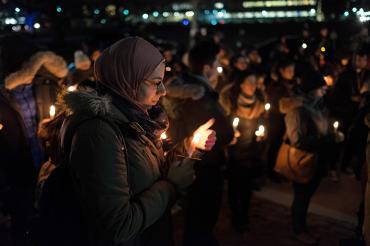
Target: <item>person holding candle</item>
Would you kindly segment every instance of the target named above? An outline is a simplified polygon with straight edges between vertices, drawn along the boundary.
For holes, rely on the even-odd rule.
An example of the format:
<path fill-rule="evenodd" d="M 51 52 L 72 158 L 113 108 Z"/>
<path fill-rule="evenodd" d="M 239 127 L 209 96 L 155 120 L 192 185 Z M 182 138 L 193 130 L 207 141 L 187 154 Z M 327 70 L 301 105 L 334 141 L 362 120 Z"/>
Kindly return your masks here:
<path fill-rule="evenodd" d="M 160 98 L 166 94 L 163 80 L 165 69 L 165 61 L 158 49 L 144 39 L 137 37 L 130 37 L 118 41 L 103 51 L 95 64 L 95 73 L 97 80 L 97 91 L 76 91 L 67 93 L 61 97 L 60 106 L 65 117 L 61 131 L 60 139 L 63 163 L 68 171 L 62 180 L 74 196 L 66 196 L 59 199 L 72 199 L 73 207 L 56 206 L 54 214 L 63 222 L 71 220 L 75 223 L 58 224 L 54 217 L 45 218 L 47 241 L 44 245 L 173 245 L 169 210 L 179 196 L 194 180 L 193 161 L 188 158 L 177 158 L 177 152 L 186 157 L 186 151 L 191 151 L 191 144 L 179 144 L 178 148 L 168 152 L 165 157 L 160 141 L 160 136 L 167 127 L 167 121 L 157 104 Z M 200 130 L 199 134 L 202 145 L 198 144 L 195 148 L 205 150 L 211 150 L 215 142 L 214 134 L 202 134 L 206 131 Z"/>
<path fill-rule="evenodd" d="M 51 78 L 58 80 L 66 76 L 68 72 L 67 65 L 63 58 L 50 51 L 41 51 L 25 37 L 19 34 L 8 34 L 0 37 L 0 70 L 2 74 L 0 85 L 0 122 L 3 126 L 0 135 L 0 154 L 1 158 L 0 165 L 0 190 L 6 192 L 0 194 L 0 199 L 7 213 L 11 216 L 12 228 L 12 236 L 14 245 L 25 245 L 29 221 L 33 211 L 33 196 L 38 169 L 45 160 L 45 154 L 40 145 L 37 135 L 38 124 L 43 119 L 49 117 L 49 108 L 56 96 L 56 91 L 58 87 Z"/>
<path fill-rule="evenodd" d="M 194 183 L 187 191 L 184 204 L 185 222 L 184 245 L 188 246 L 207 245 L 217 245 L 217 240 L 213 234 L 213 230 L 216 224 L 221 206 L 223 190 L 223 175 L 222 168 L 227 160 L 223 149 L 232 141 L 234 133 L 231 123 L 227 121 L 223 110 L 218 101 L 218 94 L 212 87 L 210 82 L 217 74 L 217 64 L 216 57 L 219 51 L 219 47 L 212 42 L 198 42 L 189 52 L 189 63 L 190 73 L 185 73 L 168 84 L 168 92 L 164 105 L 169 115 L 171 124 L 168 133 L 172 140 L 176 143 L 183 141 L 183 139 L 192 134 L 200 125 L 204 124 L 209 125 L 213 124 L 211 128 L 217 133 L 217 141 L 213 149 L 201 156 L 202 160 L 196 163 L 195 167 L 196 178 Z"/>
<path fill-rule="evenodd" d="M 308 245 L 315 245 L 319 239 L 318 235 L 313 233 L 308 227 L 306 221 L 307 213 L 310 202 L 320 183 L 327 170 L 328 160 L 328 148 L 336 142 L 343 141 L 343 134 L 339 131 L 335 131 L 329 122 L 328 111 L 324 103 L 323 98 L 325 94 L 326 83 L 322 75 L 318 72 L 312 69 L 307 69 L 303 75 L 301 80 L 300 87 L 303 93 L 299 95 L 294 95 L 290 97 L 285 97 L 280 100 L 280 110 L 285 115 L 286 135 L 286 141 L 292 146 L 300 150 L 316 155 L 315 171 L 312 178 L 306 183 L 293 182 L 294 196 L 291 209 L 292 215 L 292 227 L 295 238 L 301 242 Z"/>
<path fill-rule="evenodd" d="M 240 133 L 235 144 L 228 148 L 229 155 L 228 178 L 228 193 L 232 224 L 235 230 L 241 232 L 248 230 L 249 223 L 248 214 L 253 189 L 256 178 L 262 174 L 265 168 L 266 161 L 265 159 L 267 148 L 265 140 L 266 138 L 264 120 L 265 104 L 263 97 L 259 97 L 257 91 L 257 78 L 254 72 L 248 70 L 239 74 L 234 83 L 227 86 L 221 91 L 220 102 L 231 121 L 236 117 L 239 119 L 238 124 L 234 129 Z"/>

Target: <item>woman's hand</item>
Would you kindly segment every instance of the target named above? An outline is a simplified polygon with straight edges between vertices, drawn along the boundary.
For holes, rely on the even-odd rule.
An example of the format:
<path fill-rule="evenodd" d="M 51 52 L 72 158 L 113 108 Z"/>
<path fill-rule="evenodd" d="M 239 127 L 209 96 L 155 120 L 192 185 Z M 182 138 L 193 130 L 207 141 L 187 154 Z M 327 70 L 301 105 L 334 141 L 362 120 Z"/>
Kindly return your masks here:
<path fill-rule="evenodd" d="M 189 148 L 188 147 L 187 151 L 190 157 L 194 152 L 197 148 L 198 149 L 206 151 L 210 151 L 213 148 L 215 144 L 217 139 L 216 137 L 216 133 L 214 130 L 208 129 L 214 124 L 215 120 L 212 118 L 204 124 L 200 126 L 197 130 L 195 130 L 192 136 Z"/>

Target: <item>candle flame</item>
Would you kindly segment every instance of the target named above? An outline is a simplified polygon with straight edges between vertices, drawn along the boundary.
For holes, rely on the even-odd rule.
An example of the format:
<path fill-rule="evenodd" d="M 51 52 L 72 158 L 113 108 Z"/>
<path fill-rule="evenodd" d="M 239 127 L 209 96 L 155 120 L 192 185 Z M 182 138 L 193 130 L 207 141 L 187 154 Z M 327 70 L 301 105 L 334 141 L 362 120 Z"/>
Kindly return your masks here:
<path fill-rule="evenodd" d="M 166 132 L 163 132 L 160 137 L 162 140 L 168 139 L 167 138 Z"/>
<path fill-rule="evenodd" d="M 265 110 L 268 111 L 270 110 L 271 106 L 271 104 L 270 103 L 266 103 L 265 106 Z"/>
<path fill-rule="evenodd" d="M 54 105 L 51 105 L 50 108 L 49 112 L 50 116 L 50 118 L 54 118 L 56 111 L 56 109 Z"/>
<path fill-rule="evenodd" d="M 223 67 L 219 66 L 218 68 L 217 66 L 217 70 L 220 75 L 223 71 Z"/>
<path fill-rule="evenodd" d="M 256 136 L 259 137 L 264 136 L 265 131 L 265 127 L 262 125 L 261 124 L 258 128 L 258 129 L 255 133 Z"/>
<path fill-rule="evenodd" d="M 70 86 L 66 89 L 70 92 L 72 92 L 76 90 L 77 89 L 77 85 L 73 85 L 71 86 Z"/>
<path fill-rule="evenodd" d="M 339 122 L 337 121 L 335 121 L 333 125 L 334 128 L 337 129 L 338 129 L 339 125 Z"/>
<path fill-rule="evenodd" d="M 233 124 L 232 122 L 234 128 L 237 128 L 239 124 L 240 119 L 237 117 L 236 116 L 233 120 Z"/>

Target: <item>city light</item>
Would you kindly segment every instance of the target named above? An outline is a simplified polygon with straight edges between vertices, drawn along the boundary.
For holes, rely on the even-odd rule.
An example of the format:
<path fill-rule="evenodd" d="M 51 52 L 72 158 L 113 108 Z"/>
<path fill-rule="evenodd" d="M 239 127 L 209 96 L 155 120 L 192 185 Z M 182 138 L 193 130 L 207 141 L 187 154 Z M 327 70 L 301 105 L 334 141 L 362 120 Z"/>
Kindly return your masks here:
<path fill-rule="evenodd" d="M 193 12 L 195 11 L 188 11 L 184 14 L 188 17 L 193 17 L 195 13 Z"/>
<path fill-rule="evenodd" d="M 60 13 L 62 12 L 62 8 L 59 6 L 57 6 L 56 9 L 57 12 Z"/>
<path fill-rule="evenodd" d="M 355 12 L 353 13 L 357 12 L 357 8 L 355 6 L 353 9 L 352 7 L 352 12 Z"/>
<path fill-rule="evenodd" d="M 159 16 L 159 12 L 158 11 L 154 11 L 152 15 L 155 17 L 158 17 Z"/>
<path fill-rule="evenodd" d="M 99 15 L 100 14 L 100 10 L 99 9 L 95 9 L 94 12 L 95 15 Z"/>
<path fill-rule="evenodd" d="M 163 17 L 165 17 L 166 18 L 170 16 L 170 13 L 168 12 L 164 12 L 162 13 Z"/>
<path fill-rule="evenodd" d="M 348 17 L 349 16 L 349 12 L 347 11 L 345 11 L 344 14 L 345 17 Z"/>
<path fill-rule="evenodd" d="M 190 23 L 190 21 L 186 19 L 185 18 L 182 22 L 182 23 L 184 26 L 188 26 Z"/>
<path fill-rule="evenodd" d="M 128 9 L 124 9 L 123 12 L 123 14 L 127 16 L 128 14 L 129 16 L 129 10 Z"/>
<path fill-rule="evenodd" d="M 16 7 L 15 10 L 15 12 L 19 13 L 21 11 L 20 8 Z"/>
<path fill-rule="evenodd" d="M 147 13 L 144 13 L 142 16 L 143 19 L 146 20 L 150 17 L 149 16 Z"/>
<path fill-rule="evenodd" d="M 38 23 L 36 23 L 32 26 L 36 29 L 38 29 L 42 26 Z"/>
<path fill-rule="evenodd" d="M 219 9 L 223 9 L 224 8 L 224 4 L 221 2 L 217 2 L 214 4 L 215 8 Z"/>
<path fill-rule="evenodd" d="M 13 25 L 17 24 L 17 20 L 16 19 L 11 17 L 12 18 L 5 18 L 5 24 L 8 25 Z"/>

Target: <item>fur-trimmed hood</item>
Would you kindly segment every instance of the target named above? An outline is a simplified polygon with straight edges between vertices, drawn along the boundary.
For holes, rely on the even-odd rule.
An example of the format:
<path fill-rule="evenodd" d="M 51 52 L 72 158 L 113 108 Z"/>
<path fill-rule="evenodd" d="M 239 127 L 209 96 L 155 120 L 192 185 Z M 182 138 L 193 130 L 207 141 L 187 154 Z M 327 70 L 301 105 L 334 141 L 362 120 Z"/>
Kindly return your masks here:
<path fill-rule="evenodd" d="M 10 74 L 5 78 L 4 82 L 6 89 L 13 89 L 19 85 L 31 83 L 37 73 L 42 66 L 49 72 L 58 78 L 62 78 L 68 75 L 68 70 L 66 62 L 63 58 L 50 51 L 41 51 L 43 52 L 38 52 L 31 57 L 28 61 L 23 64 L 21 69 L 15 72 Z"/>
<path fill-rule="evenodd" d="M 179 77 L 178 77 L 166 83 L 167 96 L 174 98 L 181 99 L 186 99 L 190 98 L 194 100 L 198 100 L 203 97 L 205 93 L 205 89 L 202 85 L 192 84 L 188 84 L 184 83 L 183 79 Z"/>
<path fill-rule="evenodd" d="M 100 96 L 94 91 L 87 92 L 83 91 L 79 91 L 69 92 L 66 91 L 59 95 L 57 106 L 68 115 L 73 115 L 71 114 L 83 112 L 91 115 L 104 116 L 113 115 L 113 107 L 111 103 L 111 99 L 108 95 Z"/>
<path fill-rule="evenodd" d="M 182 102 L 187 99 L 200 100 L 205 94 L 206 90 L 203 85 L 193 84 L 189 84 L 185 83 L 181 76 L 176 78 L 166 83 L 166 92 L 167 90 L 166 97 L 161 99 L 161 103 L 167 113 L 169 117 L 174 119 L 178 117 L 178 112 Z"/>
<path fill-rule="evenodd" d="M 299 96 L 295 97 L 285 97 L 279 100 L 279 109 L 281 113 L 286 114 L 291 111 L 295 109 L 304 105 L 304 98 Z"/>

